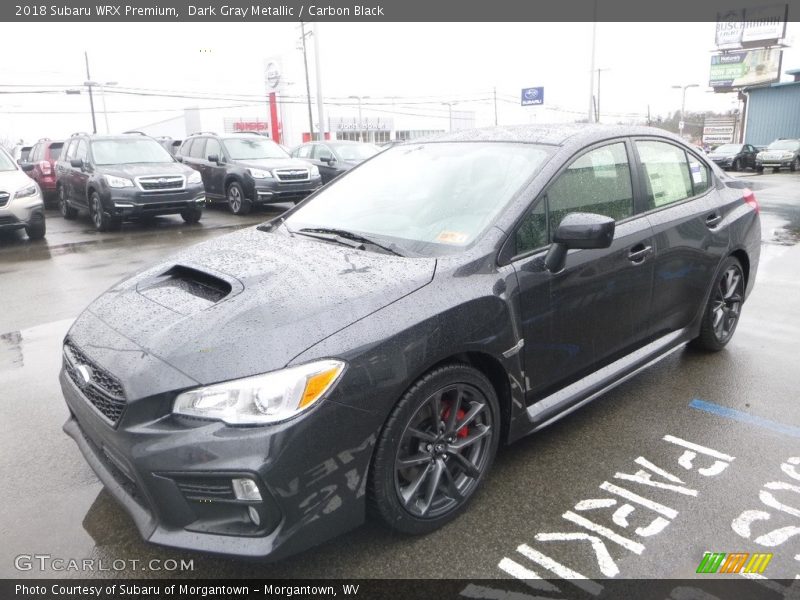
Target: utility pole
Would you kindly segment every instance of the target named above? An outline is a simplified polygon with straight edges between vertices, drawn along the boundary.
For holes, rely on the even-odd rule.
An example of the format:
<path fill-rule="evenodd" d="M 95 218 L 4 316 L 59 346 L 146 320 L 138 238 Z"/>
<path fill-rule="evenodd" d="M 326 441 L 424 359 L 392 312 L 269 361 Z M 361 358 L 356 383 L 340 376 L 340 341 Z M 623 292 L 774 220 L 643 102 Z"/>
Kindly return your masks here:
<path fill-rule="evenodd" d="M 458 103 L 454 102 L 444 102 L 441 104 L 448 106 L 449 112 L 449 127 L 448 131 L 451 132 L 453 131 L 452 110 L 452 106 Z"/>
<path fill-rule="evenodd" d="M 306 88 L 307 96 L 307 103 L 309 123 L 310 140 L 314 141 L 314 133 L 313 122 L 312 107 L 310 91 L 310 87 L 308 67 L 306 43 L 306 35 L 304 22 L 300 21 L 302 46 Z"/>
<path fill-rule="evenodd" d="M 93 133 L 97 133 L 96 119 L 94 106 L 93 99 L 92 86 L 88 86 L 89 97 L 90 101 L 90 106 L 92 119 Z M 86 69 L 87 81 L 91 81 L 90 71 L 89 69 L 88 52 L 86 51 L 84 52 L 85 58 L 85 63 Z"/>
<path fill-rule="evenodd" d="M 497 106 L 497 100 L 496 85 L 493 89 L 494 107 L 494 123 L 496 127 L 498 125 Z"/>
<path fill-rule="evenodd" d="M 322 87 L 321 80 L 321 70 L 319 46 L 319 36 L 317 24 L 315 21 L 312 25 L 312 34 L 314 42 L 314 59 L 316 75 L 316 80 L 317 106 L 319 129 L 319 140 L 324 142 L 325 134 Z"/>
<path fill-rule="evenodd" d="M 595 119 L 599 124 L 600 118 L 600 109 L 601 87 L 601 72 L 610 70 L 607 68 L 597 68 L 597 91 L 596 106 Z"/>

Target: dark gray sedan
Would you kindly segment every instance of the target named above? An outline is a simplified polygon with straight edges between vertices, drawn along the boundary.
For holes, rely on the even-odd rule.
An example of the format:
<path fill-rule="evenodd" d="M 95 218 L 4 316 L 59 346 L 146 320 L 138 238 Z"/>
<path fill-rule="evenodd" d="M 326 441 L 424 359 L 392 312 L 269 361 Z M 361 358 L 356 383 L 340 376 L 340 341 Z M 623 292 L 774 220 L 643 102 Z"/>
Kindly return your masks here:
<path fill-rule="evenodd" d="M 291 153 L 292 157 L 303 159 L 317 167 L 322 177 L 322 183 L 326 183 L 357 166 L 381 151 L 379 147 L 372 144 L 352 141 L 327 141 L 323 142 L 314 142 L 302 145 L 294 149 Z"/>
<path fill-rule="evenodd" d="M 463 511 L 488 474 L 498 447 L 538 431 L 688 343 L 711 352 L 722 349 L 731 338 L 756 277 L 760 245 L 759 208 L 753 193 L 676 137 L 659 129 L 557 125 L 463 131 L 389 149 L 323 188 L 276 220 L 195 246 L 114 286 L 90 305 L 72 326 L 65 341 L 61 384 L 71 415 L 64 427 L 113 496 L 127 509 L 145 540 L 169 546 L 276 559 L 312 546 L 361 524 L 369 511 L 395 530 L 419 535 L 439 528 Z"/>

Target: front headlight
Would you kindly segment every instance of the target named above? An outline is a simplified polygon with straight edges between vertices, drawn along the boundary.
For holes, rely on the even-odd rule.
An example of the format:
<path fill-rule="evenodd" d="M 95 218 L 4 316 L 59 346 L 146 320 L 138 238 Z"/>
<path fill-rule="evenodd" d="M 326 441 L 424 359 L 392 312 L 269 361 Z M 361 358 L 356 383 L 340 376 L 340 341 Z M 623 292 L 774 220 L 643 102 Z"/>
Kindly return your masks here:
<path fill-rule="evenodd" d="M 783 160 L 787 160 L 792 158 L 794 156 L 792 152 L 785 152 L 782 157 Z"/>
<path fill-rule="evenodd" d="M 14 195 L 15 198 L 24 198 L 33 196 L 38 193 L 38 189 L 37 184 L 33 183 L 17 190 Z"/>
<path fill-rule="evenodd" d="M 106 182 L 110 187 L 114 188 L 118 188 L 133 187 L 133 182 L 129 179 L 115 176 L 111 175 L 104 175 Z"/>
<path fill-rule="evenodd" d="M 272 178 L 272 174 L 268 171 L 254 168 L 248 168 L 248 171 L 253 178 L 257 179 L 261 179 Z"/>
<path fill-rule="evenodd" d="M 193 171 L 191 175 L 187 178 L 187 184 L 194 184 L 201 183 L 202 181 L 202 177 L 200 172 L 198 171 Z"/>
<path fill-rule="evenodd" d="M 253 425 L 279 422 L 287 419 L 309 408 L 334 386 L 344 369 L 346 363 L 336 360 L 322 360 L 261 375 L 227 382 L 184 392 L 174 400 L 173 413 L 222 421 L 234 425 Z"/>
<path fill-rule="evenodd" d="M 309 169 L 309 177 L 313 179 L 314 178 L 320 177 L 320 172 L 317 166 L 315 165 L 311 165 Z"/>

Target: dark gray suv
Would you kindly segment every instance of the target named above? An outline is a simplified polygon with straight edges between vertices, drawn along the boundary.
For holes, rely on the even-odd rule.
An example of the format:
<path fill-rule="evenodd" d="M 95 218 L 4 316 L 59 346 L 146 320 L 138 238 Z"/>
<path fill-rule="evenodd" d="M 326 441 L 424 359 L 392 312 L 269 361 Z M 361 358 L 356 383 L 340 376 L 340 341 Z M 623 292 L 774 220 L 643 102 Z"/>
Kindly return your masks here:
<path fill-rule="evenodd" d="M 186 223 L 198 223 L 206 199 L 201 177 L 198 173 L 177 161 L 154 139 L 140 134 L 128 134 L 108 136 L 83 134 L 75 134 L 66 141 L 56 166 L 56 186 L 61 214 L 66 219 L 75 219 L 80 209 L 88 210 L 98 231 L 118 229 L 123 221 L 170 214 L 180 214 Z"/>

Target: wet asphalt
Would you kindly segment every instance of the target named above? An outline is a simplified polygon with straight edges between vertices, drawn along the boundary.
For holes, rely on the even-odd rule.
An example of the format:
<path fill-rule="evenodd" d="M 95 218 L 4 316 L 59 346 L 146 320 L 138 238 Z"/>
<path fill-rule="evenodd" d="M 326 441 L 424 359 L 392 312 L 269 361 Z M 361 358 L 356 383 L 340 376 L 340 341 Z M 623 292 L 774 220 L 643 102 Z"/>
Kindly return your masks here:
<path fill-rule="evenodd" d="M 121 233 L 96 234 L 85 214 L 72 223 L 49 211 L 47 240 L 31 244 L 19 233 L 0 235 L 0 466 L 3 477 L 0 512 L 0 577 L 167 577 L 505 578 L 532 572 L 542 577 L 570 576 L 637 578 L 692 578 L 705 552 L 772 552 L 765 576 L 790 579 L 800 575 L 800 359 L 800 174 L 739 174 L 751 181 L 761 205 L 763 246 L 755 290 L 744 307 L 736 335 L 725 351 L 710 355 L 682 349 L 553 426 L 500 451 L 488 480 L 465 514 L 440 531 L 424 537 L 402 537 L 373 522 L 314 549 L 275 564 L 254 563 L 156 547 L 141 540 L 130 518 L 105 491 L 61 427 L 68 415 L 58 385 L 62 339 L 73 319 L 92 299 L 122 277 L 183 247 L 270 218 L 281 206 L 243 218 L 209 209 L 199 226 L 187 226 L 177 217 L 163 217 L 148 225 L 126 225 Z M 15 557 L 36 554 L 60 558 L 140 561 L 112 571 L 17 570 Z M 175 573 L 148 569 L 152 559 L 192 560 L 194 569 Z"/>

